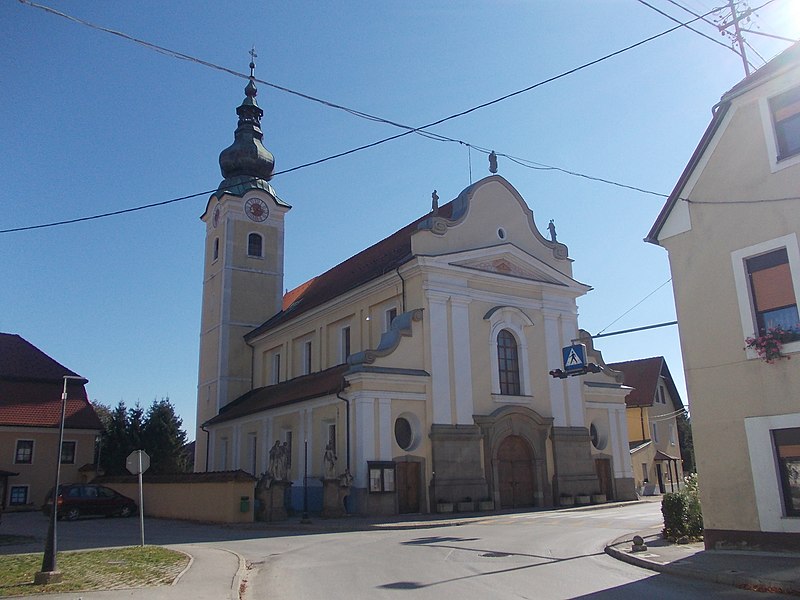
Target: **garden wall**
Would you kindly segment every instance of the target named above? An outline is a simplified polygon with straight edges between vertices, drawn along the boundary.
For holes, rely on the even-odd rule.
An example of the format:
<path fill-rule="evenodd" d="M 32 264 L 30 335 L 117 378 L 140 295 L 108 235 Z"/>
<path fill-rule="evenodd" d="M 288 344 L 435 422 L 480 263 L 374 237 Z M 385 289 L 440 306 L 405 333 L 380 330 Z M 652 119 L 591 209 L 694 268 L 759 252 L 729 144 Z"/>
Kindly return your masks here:
<path fill-rule="evenodd" d="M 143 476 L 143 497 L 144 515 L 150 517 L 221 523 L 233 523 L 252 522 L 254 518 L 254 498 L 255 478 L 249 474 L 242 471 L 230 471 L 229 472 L 185 473 L 169 475 Z M 107 476 L 98 478 L 94 482 L 105 485 L 135 500 L 139 504 L 138 476 Z"/>

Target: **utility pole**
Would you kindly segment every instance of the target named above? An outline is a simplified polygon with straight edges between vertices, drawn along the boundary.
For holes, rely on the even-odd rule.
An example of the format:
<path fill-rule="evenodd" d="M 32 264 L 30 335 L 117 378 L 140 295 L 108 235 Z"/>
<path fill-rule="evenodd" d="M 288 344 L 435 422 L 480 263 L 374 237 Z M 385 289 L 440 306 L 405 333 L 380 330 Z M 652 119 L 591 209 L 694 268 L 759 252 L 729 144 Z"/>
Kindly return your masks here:
<path fill-rule="evenodd" d="M 731 12 L 730 21 L 723 21 L 718 26 L 719 31 L 732 37 L 734 41 L 738 46 L 740 56 L 741 56 L 746 77 L 750 75 L 750 68 L 745 49 L 740 22 L 744 20 L 748 20 L 753 12 L 748 6 L 741 14 L 737 13 L 736 5 L 734 0 L 728 0 L 728 5 Z M 731 26 L 735 29 L 732 35 L 728 30 Z"/>

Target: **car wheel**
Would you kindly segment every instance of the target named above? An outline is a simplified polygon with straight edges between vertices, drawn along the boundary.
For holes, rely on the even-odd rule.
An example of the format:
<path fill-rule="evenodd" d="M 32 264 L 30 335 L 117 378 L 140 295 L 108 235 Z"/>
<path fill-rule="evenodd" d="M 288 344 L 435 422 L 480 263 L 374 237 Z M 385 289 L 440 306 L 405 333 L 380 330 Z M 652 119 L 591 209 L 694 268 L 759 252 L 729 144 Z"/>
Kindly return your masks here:
<path fill-rule="evenodd" d="M 80 511 L 76 508 L 70 508 L 64 513 L 64 517 L 63 518 L 70 521 L 76 520 L 80 515 Z"/>
<path fill-rule="evenodd" d="M 133 509 L 129 506 L 123 506 L 119 513 L 120 517 L 126 518 L 132 516 L 133 514 Z"/>

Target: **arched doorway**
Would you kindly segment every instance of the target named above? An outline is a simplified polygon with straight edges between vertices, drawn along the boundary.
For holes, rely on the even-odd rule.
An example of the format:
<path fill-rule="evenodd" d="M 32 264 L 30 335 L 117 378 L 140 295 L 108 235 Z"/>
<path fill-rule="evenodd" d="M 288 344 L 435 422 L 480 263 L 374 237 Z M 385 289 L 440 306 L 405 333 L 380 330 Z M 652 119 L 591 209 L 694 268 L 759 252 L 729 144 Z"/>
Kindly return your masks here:
<path fill-rule="evenodd" d="M 535 489 L 533 471 L 533 454 L 530 446 L 524 438 L 516 435 L 509 435 L 503 440 L 498 449 L 497 457 L 498 463 L 498 483 L 500 495 L 500 503 L 502 508 L 513 508 L 534 505 Z"/>

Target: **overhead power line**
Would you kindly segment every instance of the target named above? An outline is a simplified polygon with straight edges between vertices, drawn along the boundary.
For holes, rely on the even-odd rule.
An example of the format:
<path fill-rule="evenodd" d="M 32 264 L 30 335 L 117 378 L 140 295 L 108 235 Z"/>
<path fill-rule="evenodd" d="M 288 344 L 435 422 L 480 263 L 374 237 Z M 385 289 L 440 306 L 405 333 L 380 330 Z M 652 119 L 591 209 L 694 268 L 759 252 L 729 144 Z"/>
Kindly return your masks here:
<path fill-rule="evenodd" d="M 601 337 L 604 331 L 612 325 L 617 322 L 636 308 L 640 305 L 646 300 L 666 285 L 671 282 L 672 278 L 670 278 L 655 289 L 610 323 L 604 328 L 592 337 Z"/>
<path fill-rule="evenodd" d="M 673 21 L 679 23 L 685 28 L 738 55 L 740 55 L 735 49 L 722 42 L 721 41 L 687 25 L 682 24 L 681 21 L 656 7 L 644 0 L 639 0 L 637 1 Z M 706 21 L 703 16 L 697 14 L 673 2 L 677 6 L 696 16 L 698 20 Z"/>
<path fill-rule="evenodd" d="M 412 133 L 428 136 L 434 139 L 468 145 L 464 141 L 431 133 L 425 130 L 530 91 L 595 65 L 657 39 L 713 13 L 720 9 L 714 9 L 685 23 L 679 22 L 676 26 L 593 60 L 526 87 L 429 123 L 420 127 L 414 127 L 350 108 L 256 78 L 255 81 L 278 90 L 286 92 L 365 119 L 390 125 L 404 129 L 403 133 L 395 135 L 345 151 L 280 171 L 275 172 L 274 176 L 313 166 L 389 142 Z M 90 28 L 117 36 L 162 54 L 195 63 L 242 78 L 248 78 L 249 75 L 208 61 L 137 38 L 128 34 L 95 24 L 29 0 L 18 0 L 23 4 L 36 8 Z"/>
<path fill-rule="evenodd" d="M 424 130 L 495 104 L 575 73 L 656 39 L 678 29 L 682 24 L 655 35 L 527 87 L 435 121 L 421 127 L 412 127 L 334 103 L 257 78 L 256 81 L 273 88 L 373 121 L 385 123 L 406 130 L 401 133 L 342 152 L 280 171 L 275 172 L 273 176 L 291 172 L 360 151 L 414 133 L 436 140 L 462 144 L 488 154 L 490 150 L 476 146 L 464 141 L 430 132 Z M 208 61 L 136 38 L 128 34 L 97 25 L 29 0 L 18 0 L 23 4 L 36 8 L 85 26 L 123 38 L 165 55 L 192 62 L 242 78 L 247 79 L 248 75 Z M 165 205 L 212 193 L 216 190 L 204 191 L 168 200 L 100 214 L 48 223 L 0 230 L 0 234 L 30 230 L 69 224 L 108 217 Z M 667 195 L 642 188 L 549 165 L 528 160 L 503 153 L 497 153 L 526 168 L 558 171 L 569 175 L 662 197 Z"/>
<path fill-rule="evenodd" d="M 99 219 L 143 210 L 166 205 L 201 196 L 207 195 L 217 190 L 213 189 L 167 200 L 125 209 L 98 214 L 42 224 L 12 228 L 0 230 L 0 234 L 33 230 L 58 226 Z"/>

